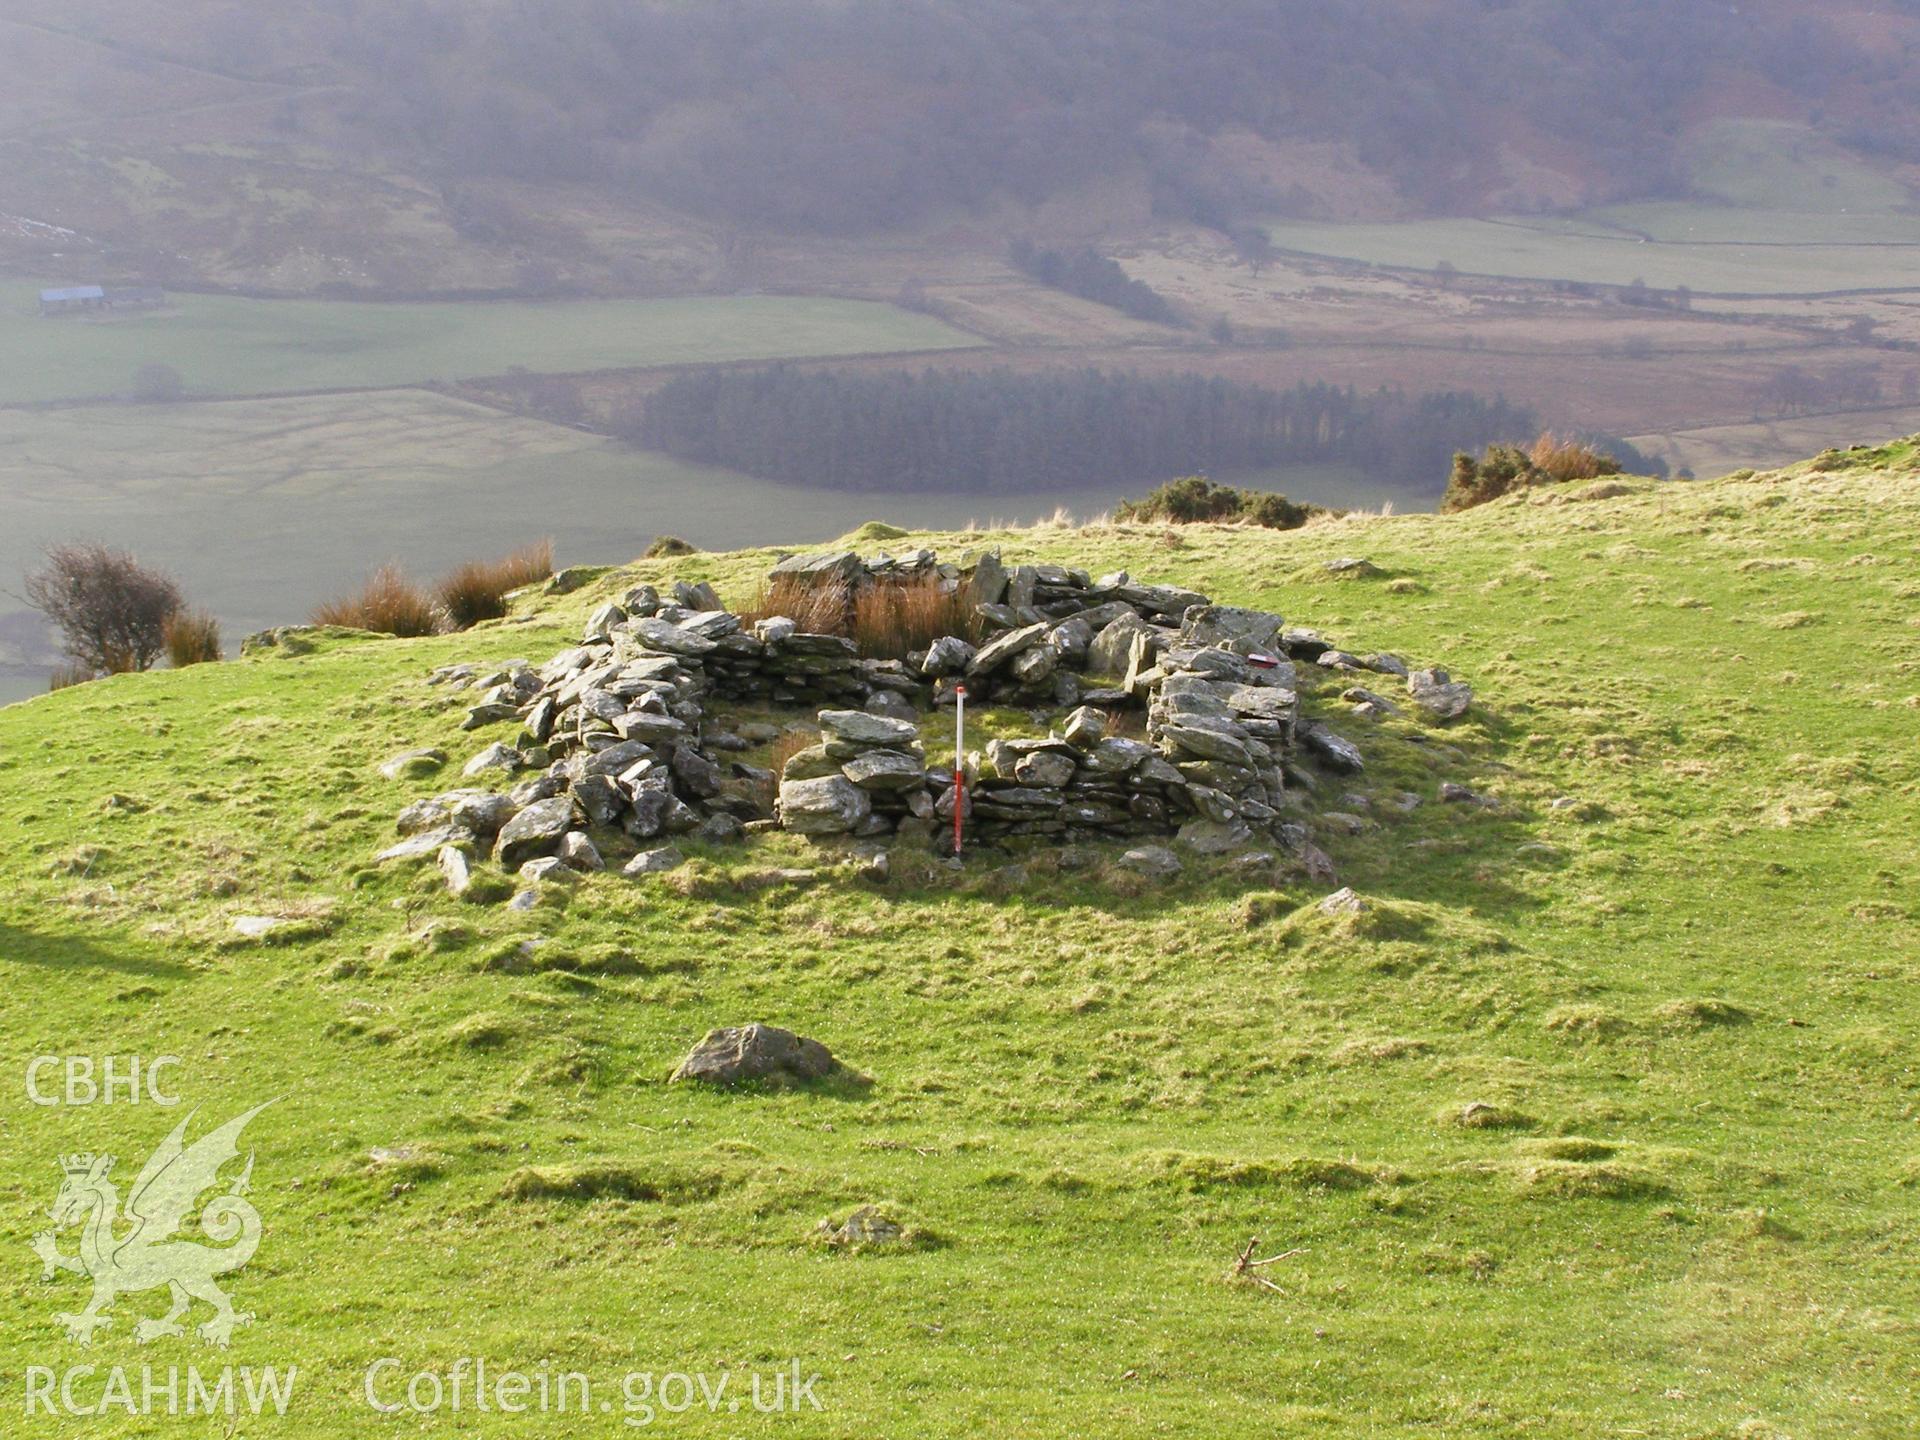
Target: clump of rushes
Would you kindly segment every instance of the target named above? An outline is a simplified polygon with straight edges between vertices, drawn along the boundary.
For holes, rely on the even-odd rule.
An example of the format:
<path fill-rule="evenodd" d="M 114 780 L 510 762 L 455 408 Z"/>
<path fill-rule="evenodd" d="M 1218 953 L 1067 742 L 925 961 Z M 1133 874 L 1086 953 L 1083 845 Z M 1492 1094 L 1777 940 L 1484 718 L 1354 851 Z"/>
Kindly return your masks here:
<path fill-rule="evenodd" d="M 551 539 L 544 539 L 501 558 L 489 561 L 467 561 L 436 582 L 435 594 L 450 626 L 463 629 L 484 620 L 498 618 L 506 613 L 505 597 L 512 591 L 548 578 L 553 572 L 553 548 Z"/>
<path fill-rule="evenodd" d="M 217 661 L 223 656 L 218 621 L 205 611 L 181 610 L 169 616 L 163 627 L 163 637 L 170 664 L 176 669 L 195 664 Z"/>
<path fill-rule="evenodd" d="M 311 623 L 360 629 L 402 637 L 414 637 L 435 634 L 442 628 L 442 614 L 429 595 L 406 578 L 398 566 L 390 563 L 377 569 L 358 591 L 322 602 L 311 613 Z"/>
<path fill-rule="evenodd" d="M 806 582 L 788 574 L 758 585 L 746 603 L 736 611 L 743 624 L 750 626 L 759 620 L 779 616 L 792 619 L 801 632 L 852 636 L 852 605 L 848 588 L 839 581 Z"/>
<path fill-rule="evenodd" d="M 874 585 L 858 594 L 853 605 L 852 636 L 861 655 L 870 658 L 894 658 L 928 646 L 944 636 L 953 635 L 974 639 L 979 625 L 962 592 L 943 588 L 934 577 L 920 577 L 900 583 Z"/>

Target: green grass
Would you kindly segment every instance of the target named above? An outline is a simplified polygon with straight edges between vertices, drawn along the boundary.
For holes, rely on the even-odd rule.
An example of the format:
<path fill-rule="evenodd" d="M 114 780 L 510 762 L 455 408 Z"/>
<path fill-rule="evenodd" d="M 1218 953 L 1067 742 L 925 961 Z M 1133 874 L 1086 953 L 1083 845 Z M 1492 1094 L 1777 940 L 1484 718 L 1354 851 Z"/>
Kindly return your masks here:
<path fill-rule="evenodd" d="M 817 297 L 721 297 L 550 302 L 373 303 L 174 295 L 169 311 L 98 320 L 70 316 L 44 320 L 36 314 L 36 288 L 17 284 L 0 304 L 0 404 L 129 394 L 137 370 L 149 364 L 169 364 L 182 375 L 191 394 L 243 394 L 353 387 L 381 387 L 506 373 L 512 366 L 543 372 L 960 347 L 978 342 L 937 320 L 880 303 Z"/>
<path fill-rule="evenodd" d="M 984 855 L 961 877 L 911 867 L 876 888 L 782 836 L 708 856 L 663 881 L 586 880 L 565 904 L 526 914 L 450 901 L 429 876 L 373 868 L 400 804 L 453 782 L 379 780 L 378 761 L 435 742 L 460 760 L 494 736 L 459 732 L 460 702 L 421 682 L 436 663 L 550 654 L 631 578 L 711 578 L 735 594 L 770 563 L 768 551 L 642 564 L 541 610 L 467 635 L 418 642 L 324 641 L 308 652 L 100 682 L 0 711 L 2 1026 L 15 1074 L 34 1054 L 180 1054 L 174 1087 L 212 1121 L 281 1095 L 249 1132 L 267 1241 L 231 1288 L 259 1317 L 227 1358 L 301 1367 L 285 1435 L 393 1435 L 359 1398 L 366 1365 L 391 1354 L 409 1371 L 479 1354 L 494 1368 L 770 1370 L 794 1354 L 819 1375 L 824 1414 L 764 1423 L 791 1435 L 1904 1436 L 1916 1387 L 1919 895 L 1920 473 L 1911 442 L 1737 482 L 1536 492 L 1461 515 L 1352 519 L 1289 533 L 1105 528 L 1004 533 L 1007 552 L 1186 583 L 1320 627 L 1344 644 L 1448 665 L 1480 692 L 1475 714 L 1447 730 L 1342 721 L 1371 757 L 1359 786 L 1328 785 L 1309 809 L 1353 809 L 1343 790 L 1427 795 L 1418 811 L 1321 840 L 1372 909 L 1333 920 L 1298 875 L 1236 878 L 1201 868 L 1159 891 L 1033 855 L 1018 878 Z M 0 1367 L 219 1363 L 184 1342 L 128 1343 L 152 1296 L 121 1301 L 121 1327 L 81 1353 L 51 1325 L 81 1285 L 43 1283 L 28 1248 L 67 1151 L 112 1148 L 131 1170 L 179 1116 L 144 1106 L 37 1110 L 14 1084 L 0 1102 L 13 1265 L 0 1274 Z M 873 1079 L 871 1086 L 716 1096 L 663 1083 L 707 1027 L 754 1018 L 812 1033 Z M 886 1201 L 925 1233 L 906 1253 L 833 1254 L 809 1241 L 818 1219 Z M 460 1435 L 591 1435 L 575 1418 L 467 1414 Z M 1221 1279 L 1252 1235 L 1264 1251 L 1305 1248 L 1270 1271 L 1281 1294 Z M 1443 774 L 1499 796 L 1498 812 L 1434 803 Z M 288 915 L 276 944 L 233 940 L 238 914 Z M 180 1422 L 111 1416 L 90 1434 L 174 1434 Z M 1335 581 L 1320 562 L 1365 554 L 1383 577 Z M 726 1415 L 675 1420 L 689 1434 L 759 1431 Z M 769 867 L 825 865 L 818 884 L 769 883 Z"/>

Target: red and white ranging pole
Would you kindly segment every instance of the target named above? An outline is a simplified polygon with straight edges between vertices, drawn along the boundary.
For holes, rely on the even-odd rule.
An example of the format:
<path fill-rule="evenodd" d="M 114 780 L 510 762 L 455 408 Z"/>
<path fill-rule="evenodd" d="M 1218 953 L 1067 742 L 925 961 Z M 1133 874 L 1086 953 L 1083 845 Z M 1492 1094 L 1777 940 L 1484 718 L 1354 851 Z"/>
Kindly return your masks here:
<path fill-rule="evenodd" d="M 964 748 L 964 718 L 966 690 L 963 684 L 955 687 L 956 716 L 955 749 L 953 779 L 953 823 L 954 854 L 957 860 L 961 855 L 963 843 L 963 810 L 965 802 Z"/>

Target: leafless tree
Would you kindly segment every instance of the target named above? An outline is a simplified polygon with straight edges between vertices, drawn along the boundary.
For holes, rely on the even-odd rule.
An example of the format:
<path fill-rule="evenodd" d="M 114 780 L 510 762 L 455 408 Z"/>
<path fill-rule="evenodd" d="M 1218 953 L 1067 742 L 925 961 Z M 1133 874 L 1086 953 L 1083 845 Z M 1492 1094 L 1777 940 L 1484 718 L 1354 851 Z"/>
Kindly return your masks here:
<path fill-rule="evenodd" d="M 44 567 L 26 578 L 25 596 L 29 604 L 46 616 L 61 632 L 65 649 L 75 662 L 97 674 L 149 669 L 165 649 L 165 623 L 183 607 L 183 597 L 174 579 L 162 572 L 143 566 L 130 554 L 92 542 L 49 547 Z"/>

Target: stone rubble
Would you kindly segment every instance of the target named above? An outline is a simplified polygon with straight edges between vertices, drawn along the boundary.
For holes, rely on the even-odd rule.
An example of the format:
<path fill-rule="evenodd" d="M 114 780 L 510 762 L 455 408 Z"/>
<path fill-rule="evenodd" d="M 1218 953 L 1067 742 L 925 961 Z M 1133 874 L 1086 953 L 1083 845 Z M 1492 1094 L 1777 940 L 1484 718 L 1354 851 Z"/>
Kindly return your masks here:
<path fill-rule="evenodd" d="M 906 578 L 933 582 L 971 605 L 980 640 L 949 635 L 897 659 L 864 659 L 846 637 L 805 632 L 785 616 L 743 623 L 706 584 L 640 585 L 591 612 L 576 644 L 543 663 L 455 664 L 433 671 L 428 683 L 474 694 L 463 729 L 518 721 L 518 739 L 489 743 L 463 765 L 464 779 L 501 788 L 455 790 L 405 806 L 382 862 L 437 858 L 456 894 L 472 885 L 471 861 L 489 855 L 507 870 L 551 880 L 616 864 L 629 876 L 650 875 L 685 859 L 671 840 L 733 841 L 770 824 L 808 836 L 934 842 L 950 828 L 956 799 L 950 764 L 929 767 L 917 720 L 965 684 L 972 704 L 1035 710 L 1058 721 L 1044 734 L 992 741 L 966 758 L 968 835 L 983 840 L 1169 842 L 1192 856 L 1217 856 L 1276 842 L 1317 872 L 1332 868 L 1290 811 L 1319 776 L 1361 774 L 1364 749 L 1301 707 L 1319 672 L 1403 677 L 1410 706 L 1433 721 L 1454 720 L 1472 704 L 1472 690 L 1439 669 L 1413 669 L 1394 655 L 1355 656 L 1269 612 L 1214 604 L 1193 591 L 1053 565 L 1006 566 L 990 551 L 947 565 L 925 550 L 863 559 L 852 552 L 791 556 L 772 571 L 789 585 L 832 584 L 851 594 Z M 819 742 L 790 755 L 778 776 L 733 757 L 782 733 L 761 721 L 727 728 L 718 707 L 737 703 L 814 712 Z M 1382 720 L 1402 707 L 1365 686 L 1345 685 L 1339 715 Z M 1161 878 L 1180 872 L 1181 859 L 1164 844 L 1137 844 L 1118 863 Z M 441 752 L 395 755 L 382 769 L 397 778 L 431 772 Z"/>

